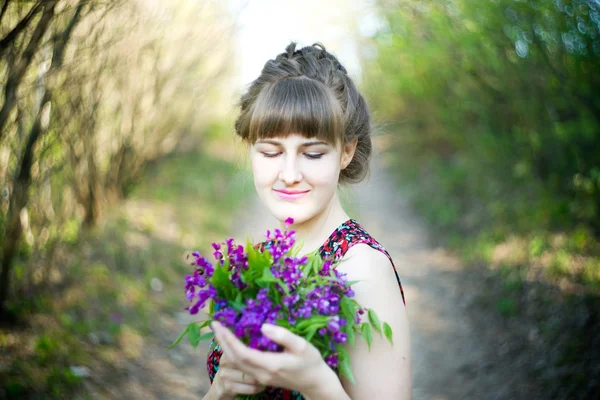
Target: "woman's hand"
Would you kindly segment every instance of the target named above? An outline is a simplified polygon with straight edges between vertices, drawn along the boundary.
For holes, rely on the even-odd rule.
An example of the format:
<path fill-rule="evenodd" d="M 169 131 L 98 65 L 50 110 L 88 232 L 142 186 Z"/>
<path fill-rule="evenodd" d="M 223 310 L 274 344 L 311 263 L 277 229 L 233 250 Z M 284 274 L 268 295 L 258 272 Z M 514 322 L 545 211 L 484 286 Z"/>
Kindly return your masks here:
<path fill-rule="evenodd" d="M 233 364 L 225 351 L 220 359 L 219 369 L 214 378 L 213 385 L 215 392 L 217 398 L 221 400 L 235 400 L 237 395 L 249 395 L 259 393 L 265 389 L 265 385 L 261 385 L 251 376 L 246 374 Z"/>
<path fill-rule="evenodd" d="M 223 355 L 227 354 L 229 363 L 245 374 L 246 379 L 250 378 L 262 385 L 283 388 L 299 392 L 306 396 L 316 398 L 320 397 L 320 391 L 337 387 L 342 388 L 337 376 L 323 360 L 318 350 L 306 340 L 284 328 L 275 325 L 265 324 L 261 327 L 263 334 L 276 343 L 283 347 L 284 351 L 280 353 L 259 351 L 246 346 L 231 332 L 219 323 L 214 322 L 210 325 L 215 333 L 215 337 L 223 349 Z"/>

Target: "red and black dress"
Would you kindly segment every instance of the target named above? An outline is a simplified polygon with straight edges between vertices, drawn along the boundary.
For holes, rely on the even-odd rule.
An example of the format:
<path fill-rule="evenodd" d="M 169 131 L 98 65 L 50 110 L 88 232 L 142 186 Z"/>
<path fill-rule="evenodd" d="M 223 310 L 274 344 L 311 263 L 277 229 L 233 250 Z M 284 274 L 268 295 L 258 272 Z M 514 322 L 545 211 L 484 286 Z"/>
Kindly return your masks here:
<path fill-rule="evenodd" d="M 351 219 L 339 225 L 336 229 L 319 249 L 321 256 L 325 259 L 331 259 L 332 255 L 335 261 L 342 259 L 348 250 L 353 246 L 360 243 L 365 244 L 385 254 L 390 261 L 394 270 L 403 301 L 405 305 L 405 299 L 400 279 L 395 266 L 389 254 L 381 244 L 380 244 L 361 227 L 355 220 Z M 219 363 L 223 352 L 220 345 L 213 339 L 209 349 L 207 361 L 207 368 L 209 377 L 211 384 L 219 368 Z M 304 397 L 298 392 L 280 388 L 268 387 L 263 393 L 261 399 L 268 400 L 304 400 Z"/>

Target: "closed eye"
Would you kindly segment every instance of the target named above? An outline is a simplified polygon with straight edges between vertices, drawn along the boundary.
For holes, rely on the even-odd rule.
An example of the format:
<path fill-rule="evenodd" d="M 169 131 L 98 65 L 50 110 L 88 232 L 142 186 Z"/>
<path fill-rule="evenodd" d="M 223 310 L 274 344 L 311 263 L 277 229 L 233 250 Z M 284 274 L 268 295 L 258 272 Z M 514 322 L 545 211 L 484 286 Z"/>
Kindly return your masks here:
<path fill-rule="evenodd" d="M 267 157 L 268 158 L 272 158 L 276 157 L 282 153 L 278 152 L 262 152 L 263 156 Z"/>
<path fill-rule="evenodd" d="M 305 153 L 305 156 L 310 159 L 320 159 L 325 154 L 323 153 Z"/>

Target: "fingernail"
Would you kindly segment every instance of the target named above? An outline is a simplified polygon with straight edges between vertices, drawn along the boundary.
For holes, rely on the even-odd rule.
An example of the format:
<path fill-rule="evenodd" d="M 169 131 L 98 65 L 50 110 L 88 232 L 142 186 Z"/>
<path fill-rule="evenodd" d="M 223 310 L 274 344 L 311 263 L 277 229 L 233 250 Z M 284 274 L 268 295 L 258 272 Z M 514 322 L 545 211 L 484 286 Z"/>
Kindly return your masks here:
<path fill-rule="evenodd" d="M 270 324 L 263 324 L 261 328 L 261 331 L 268 334 L 269 333 L 273 333 L 273 326 Z"/>

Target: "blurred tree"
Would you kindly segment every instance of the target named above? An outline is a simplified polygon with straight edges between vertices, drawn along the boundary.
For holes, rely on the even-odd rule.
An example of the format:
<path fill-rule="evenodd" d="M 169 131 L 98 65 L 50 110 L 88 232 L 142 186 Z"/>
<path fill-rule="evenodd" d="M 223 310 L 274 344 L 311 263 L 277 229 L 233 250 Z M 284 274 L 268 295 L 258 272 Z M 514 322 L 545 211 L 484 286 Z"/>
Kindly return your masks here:
<path fill-rule="evenodd" d="M 386 121 L 399 121 L 398 142 L 405 151 L 400 158 L 422 168 L 434 168 L 443 174 L 448 209 L 455 203 L 459 214 L 481 206 L 498 218 L 528 221 L 530 226 L 569 227 L 582 222 L 600 232 L 600 64 L 600 3 L 590 0 L 550 0 L 536 1 L 494 0 L 380 1 L 384 25 L 375 38 L 374 47 L 378 56 L 367 68 L 367 84 L 376 110 Z M 507 208 L 506 204 L 517 203 L 518 192 L 532 193 L 534 187 L 536 195 L 528 198 L 529 206 Z M 483 217 L 478 224 L 486 224 Z"/>
<path fill-rule="evenodd" d="M 3 1 L 0 11 L 0 87 L 4 95 L 0 110 L 0 180 L 4 194 L 0 207 L 0 310 L 5 310 L 9 293 L 23 287 L 43 283 L 52 268 L 58 268 L 52 261 L 56 249 L 62 243 L 73 239 L 74 232 L 94 226 L 100 218 L 103 207 L 124 197 L 148 163 L 177 148 L 191 136 L 197 136 L 209 119 L 211 102 L 227 74 L 232 23 L 229 17 L 216 1 L 208 0 L 201 2 L 185 0 L 163 2 L 66 0 L 21 2 Z M 34 256 L 44 260 L 24 273 L 25 279 L 11 284 L 11 272 L 16 258 L 26 259 Z"/>

